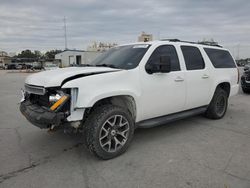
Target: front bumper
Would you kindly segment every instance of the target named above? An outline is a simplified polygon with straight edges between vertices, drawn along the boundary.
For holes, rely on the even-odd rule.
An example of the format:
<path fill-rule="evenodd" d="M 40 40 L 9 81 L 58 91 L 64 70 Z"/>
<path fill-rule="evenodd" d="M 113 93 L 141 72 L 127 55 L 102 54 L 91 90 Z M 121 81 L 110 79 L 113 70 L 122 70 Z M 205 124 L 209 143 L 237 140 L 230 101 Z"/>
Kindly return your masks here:
<path fill-rule="evenodd" d="M 26 117 L 26 119 L 34 125 L 42 129 L 46 129 L 51 127 L 51 125 L 59 126 L 66 118 L 66 114 L 63 112 L 55 112 L 45 107 L 40 106 L 36 104 L 32 104 L 29 100 L 24 100 L 26 101 L 21 102 L 20 106 L 20 110 L 22 114 Z"/>

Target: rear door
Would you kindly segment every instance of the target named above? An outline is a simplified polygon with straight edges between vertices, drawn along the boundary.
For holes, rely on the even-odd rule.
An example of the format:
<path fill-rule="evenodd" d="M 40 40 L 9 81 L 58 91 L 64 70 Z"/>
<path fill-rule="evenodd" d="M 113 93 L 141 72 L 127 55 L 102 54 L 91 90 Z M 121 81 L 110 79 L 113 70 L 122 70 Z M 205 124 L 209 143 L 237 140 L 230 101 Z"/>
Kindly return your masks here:
<path fill-rule="evenodd" d="M 186 67 L 186 71 L 187 93 L 187 97 L 186 102 L 185 109 L 190 109 L 206 105 L 209 103 L 212 81 L 209 69 L 206 65 L 203 58 L 201 53 L 198 47 L 192 46 L 183 46 L 185 45 L 181 46 L 181 51 L 182 51 Z"/>

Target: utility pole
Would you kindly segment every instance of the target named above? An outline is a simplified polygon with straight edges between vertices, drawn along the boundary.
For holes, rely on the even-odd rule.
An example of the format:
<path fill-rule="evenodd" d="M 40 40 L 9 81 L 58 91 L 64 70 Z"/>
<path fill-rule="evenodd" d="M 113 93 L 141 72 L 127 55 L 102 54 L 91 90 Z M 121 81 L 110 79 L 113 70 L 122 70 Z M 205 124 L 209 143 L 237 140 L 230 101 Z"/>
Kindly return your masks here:
<path fill-rule="evenodd" d="M 65 50 L 67 50 L 67 34 L 66 23 L 66 19 L 64 15 L 64 31 L 65 45 Z"/>

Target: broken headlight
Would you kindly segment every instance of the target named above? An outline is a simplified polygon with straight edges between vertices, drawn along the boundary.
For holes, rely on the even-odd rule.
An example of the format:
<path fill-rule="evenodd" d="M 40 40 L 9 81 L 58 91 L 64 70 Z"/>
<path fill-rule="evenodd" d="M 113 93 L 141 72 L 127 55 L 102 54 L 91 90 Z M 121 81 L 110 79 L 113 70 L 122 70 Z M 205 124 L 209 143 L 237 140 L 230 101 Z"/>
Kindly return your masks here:
<path fill-rule="evenodd" d="M 50 109 L 54 111 L 57 110 L 67 102 L 69 98 L 69 95 L 59 91 L 60 92 L 58 92 L 55 94 L 53 94 L 49 95 L 49 99 L 50 105 L 51 103 Z"/>
<path fill-rule="evenodd" d="M 58 101 L 62 96 L 58 94 L 52 94 L 54 95 L 50 95 L 49 98 L 49 102 L 52 104 Z"/>

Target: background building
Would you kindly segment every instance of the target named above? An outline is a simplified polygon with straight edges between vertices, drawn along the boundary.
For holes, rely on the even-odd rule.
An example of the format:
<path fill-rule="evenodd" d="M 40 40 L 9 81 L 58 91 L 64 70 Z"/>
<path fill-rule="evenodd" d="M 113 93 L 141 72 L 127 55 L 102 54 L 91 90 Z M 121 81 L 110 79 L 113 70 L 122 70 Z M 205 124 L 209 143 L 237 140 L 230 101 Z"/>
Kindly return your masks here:
<path fill-rule="evenodd" d="M 97 43 L 98 42 L 94 42 L 93 44 L 87 47 L 87 51 L 105 51 L 115 46 L 117 46 L 117 43 L 105 43 L 101 42 Z"/>
<path fill-rule="evenodd" d="M 88 64 L 96 58 L 101 52 L 99 51 L 92 51 L 74 50 L 64 50 L 64 51 L 55 55 L 55 60 L 59 60 L 60 61 L 59 66 L 62 67 L 75 66 L 83 64 Z"/>
<path fill-rule="evenodd" d="M 9 57 L 7 52 L 1 51 L 0 52 L 0 67 L 3 67 L 11 63 L 11 58 Z"/>
<path fill-rule="evenodd" d="M 142 32 L 140 36 L 138 38 L 138 42 L 143 42 L 152 41 L 153 39 L 153 35 L 151 34 L 147 34 L 144 32 Z"/>

